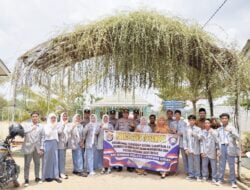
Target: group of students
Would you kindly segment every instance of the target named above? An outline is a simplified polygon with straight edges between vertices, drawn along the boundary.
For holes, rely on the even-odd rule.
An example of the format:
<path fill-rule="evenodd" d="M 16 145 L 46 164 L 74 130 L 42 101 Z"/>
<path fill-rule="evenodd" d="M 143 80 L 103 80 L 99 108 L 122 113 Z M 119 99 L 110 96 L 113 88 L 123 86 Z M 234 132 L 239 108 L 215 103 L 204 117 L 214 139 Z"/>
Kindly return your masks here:
<path fill-rule="evenodd" d="M 224 181 L 224 177 L 226 164 L 228 161 L 230 176 L 230 182 L 233 188 L 237 188 L 236 182 L 235 171 L 235 160 L 239 153 L 237 142 L 239 139 L 239 135 L 235 127 L 229 124 L 230 116 L 226 113 L 220 114 L 220 123 L 214 118 L 210 119 L 206 118 L 206 111 L 203 107 L 199 111 L 199 119 L 197 120 L 195 115 L 188 116 L 188 125 L 182 120 L 180 120 L 181 112 L 178 110 L 175 111 L 175 120 L 172 120 L 173 112 L 170 110 L 168 111 L 169 123 L 170 128 L 172 132 L 178 134 L 180 142 L 179 146 L 183 161 L 184 169 L 188 180 L 196 179 L 198 181 L 205 181 L 211 178 L 212 182 L 216 185 L 221 185 Z M 219 166 L 217 170 L 217 165 Z"/>
<path fill-rule="evenodd" d="M 188 179 L 207 180 L 209 176 L 209 166 L 211 166 L 212 182 L 219 185 L 223 182 L 225 170 L 226 161 L 228 161 L 230 170 L 230 181 L 233 187 L 237 187 L 235 181 L 235 158 L 237 155 L 237 147 L 236 140 L 238 140 L 239 136 L 235 128 L 229 125 L 229 114 L 224 114 L 220 115 L 221 125 L 215 120 L 206 119 L 206 109 L 199 109 L 200 118 L 197 121 L 195 115 L 188 116 L 188 125 L 181 117 L 181 111 L 177 110 L 174 113 L 171 109 L 167 111 L 167 117 L 163 116 L 150 115 L 149 120 L 145 117 L 139 117 L 139 110 L 134 110 L 133 115 L 133 119 L 129 118 L 129 109 L 124 109 L 120 118 L 116 120 L 116 113 L 113 109 L 109 114 L 102 115 L 102 121 L 99 123 L 95 114 L 91 114 L 89 110 L 84 110 L 84 114 L 83 118 L 78 114 L 74 115 L 70 123 L 68 114 L 64 112 L 60 115 L 60 119 L 52 112 L 47 118 L 47 124 L 43 126 L 39 123 L 39 113 L 34 111 L 31 115 L 32 122 L 24 126 L 25 134 L 25 138 L 22 148 L 24 155 L 24 172 L 25 186 L 29 186 L 29 172 L 31 160 L 34 159 L 35 171 L 35 181 L 38 183 L 55 180 L 59 183 L 68 178 L 65 171 L 66 149 L 72 149 L 73 170 L 73 174 L 85 177 L 95 175 L 95 170 L 101 170 L 101 173 L 111 173 L 111 167 L 103 168 L 103 139 L 105 130 L 112 130 L 133 132 L 150 133 L 177 134 L 179 137 L 180 152 L 183 160 L 184 169 Z M 147 171 L 140 169 L 128 168 L 126 169 L 131 172 L 135 171 L 140 175 L 146 175 Z M 39 178 L 40 168 L 40 159 L 42 156 L 42 179 Z M 160 172 L 161 178 L 165 178 L 168 172 Z M 219 156 L 219 169 L 217 173 L 217 159 Z M 115 168 L 118 172 L 122 171 L 122 167 Z"/>

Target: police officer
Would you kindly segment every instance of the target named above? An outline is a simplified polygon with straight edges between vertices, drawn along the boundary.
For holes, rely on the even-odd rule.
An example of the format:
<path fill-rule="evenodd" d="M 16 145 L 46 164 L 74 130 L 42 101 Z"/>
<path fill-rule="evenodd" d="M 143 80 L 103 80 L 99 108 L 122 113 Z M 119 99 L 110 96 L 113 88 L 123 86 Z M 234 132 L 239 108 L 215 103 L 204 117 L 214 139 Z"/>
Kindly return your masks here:
<path fill-rule="evenodd" d="M 133 124 L 133 120 L 131 120 L 127 117 L 129 117 L 129 111 L 126 107 L 123 111 L 123 117 L 118 120 L 115 127 L 115 130 L 120 131 L 134 131 L 135 127 L 134 122 Z"/>
<path fill-rule="evenodd" d="M 133 111 L 134 119 L 133 118 L 135 127 L 139 125 L 140 124 L 140 120 L 139 115 L 140 113 L 138 109 L 136 109 Z"/>
<path fill-rule="evenodd" d="M 85 127 L 85 125 L 89 123 L 90 121 L 90 112 L 91 114 L 90 109 L 86 108 L 85 110 L 84 108 L 84 113 L 82 122 L 81 123 L 82 126 Z"/>
<path fill-rule="evenodd" d="M 118 120 L 116 118 L 116 111 L 115 110 L 111 110 L 109 113 L 109 122 L 113 127 L 114 129 Z"/>
<path fill-rule="evenodd" d="M 133 121 L 128 118 L 129 116 L 129 111 L 126 107 L 123 111 L 123 117 L 117 121 L 115 128 L 115 130 L 120 131 L 125 131 L 129 132 L 134 131 L 135 127 L 135 125 Z M 130 172 L 132 172 L 134 169 L 135 168 L 127 167 L 127 170 Z M 122 167 L 118 167 L 117 171 L 119 172 L 122 171 Z"/>

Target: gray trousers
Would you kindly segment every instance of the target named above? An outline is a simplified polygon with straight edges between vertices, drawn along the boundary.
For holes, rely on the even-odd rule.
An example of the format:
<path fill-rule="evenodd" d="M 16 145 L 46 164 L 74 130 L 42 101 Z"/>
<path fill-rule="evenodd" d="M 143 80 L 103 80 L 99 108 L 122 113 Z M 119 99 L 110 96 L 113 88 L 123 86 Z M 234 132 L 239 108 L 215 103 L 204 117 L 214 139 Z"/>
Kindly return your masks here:
<path fill-rule="evenodd" d="M 188 163 L 189 177 L 194 178 L 194 177 L 196 178 L 200 178 L 200 155 L 188 154 Z"/>
<path fill-rule="evenodd" d="M 223 181 L 224 181 L 224 176 L 226 164 L 227 161 L 229 166 L 230 182 L 232 183 L 236 183 L 235 170 L 235 160 L 236 156 L 229 156 L 227 152 L 228 146 L 229 145 L 221 145 L 221 151 L 220 149 L 221 154 L 219 160 L 219 173 L 218 180 Z"/>
<path fill-rule="evenodd" d="M 29 173 L 31 160 L 33 159 L 34 163 L 35 177 L 38 178 L 39 178 L 40 166 L 40 156 L 37 151 L 36 149 L 31 153 L 29 154 L 25 154 L 24 157 L 24 179 L 27 180 L 29 179 Z"/>

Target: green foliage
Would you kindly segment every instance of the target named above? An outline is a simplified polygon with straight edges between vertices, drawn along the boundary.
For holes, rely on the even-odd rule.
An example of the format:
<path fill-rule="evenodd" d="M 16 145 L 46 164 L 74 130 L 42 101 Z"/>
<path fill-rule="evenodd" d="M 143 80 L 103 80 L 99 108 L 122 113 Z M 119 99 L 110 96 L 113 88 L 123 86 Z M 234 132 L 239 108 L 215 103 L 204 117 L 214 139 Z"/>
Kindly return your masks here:
<path fill-rule="evenodd" d="M 0 97 L 0 108 L 2 109 L 4 107 L 8 106 L 8 101 L 4 98 L 1 96 Z"/>
<path fill-rule="evenodd" d="M 72 31 L 61 35 L 36 47 L 19 58 L 19 62 L 16 68 L 16 72 L 22 76 L 19 81 L 30 83 L 30 81 L 46 84 L 56 75 L 62 75 L 62 71 L 66 68 L 70 68 L 76 77 L 80 77 L 88 79 L 90 73 L 102 73 L 101 76 L 94 75 L 95 81 L 102 81 L 102 86 L 118 88 L 122 88 L 126 90 L 130 90 L 137 87 L 159 87 L 158 84 L 162 84 L 173 79 L 175 84 L 184 80 L 183 72 L 189 72 L 189 68 L 195 68 L 200 72 L 211 68 L 220 70 L 218 65 L 215 60 L 221 65 L 226 65 L 230 66 L 232 63 L 232 56 L 227 50 L 218 48 L 215 40 L 199 27 L 201 26 L 188 24 L 183 20 L 162 15 L 155 12 L 137 11 L 138 12 L 126 13 L 117 15 L 86 25 L 79 25 Z M 69 81 L 69 83 L 79 80 L 73 77 Z"/>
<path fill-rule="evenodd" d="M 245 153 L 250 151 L 250 132 L 246 132 L 248 133 L 245 133 L 245 136 L 242 142 L 242 152 L 244 152 Z"/>

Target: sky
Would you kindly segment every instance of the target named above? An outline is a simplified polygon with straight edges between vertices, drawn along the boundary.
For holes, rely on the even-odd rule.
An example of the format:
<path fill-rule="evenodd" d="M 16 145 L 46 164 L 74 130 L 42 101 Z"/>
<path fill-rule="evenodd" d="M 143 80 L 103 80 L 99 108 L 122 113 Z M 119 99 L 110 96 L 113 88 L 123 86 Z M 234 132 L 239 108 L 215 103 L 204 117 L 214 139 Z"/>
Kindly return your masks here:
<path fill-rule="evenodd" d="M 0 0 L 0 57 L 12 71 L 18 57 L 30 49 L 47 40 L 78 24 L 85 24 L 98 19 L 101 19 L 107 16 L 114 15 L 119 12 L 143 9 L 157 11 L 166 14 L 183 18 L 198 24 L 203 25 L 214 12 L 222 3 L 225 0 L 90 0 L 4 0 Z M 204 29 L 225 43 L 238 49 L 241 49 L 250 37 L 250 0 L 229 0 Z"/>

